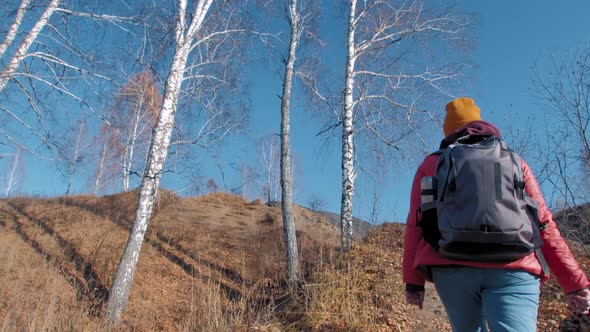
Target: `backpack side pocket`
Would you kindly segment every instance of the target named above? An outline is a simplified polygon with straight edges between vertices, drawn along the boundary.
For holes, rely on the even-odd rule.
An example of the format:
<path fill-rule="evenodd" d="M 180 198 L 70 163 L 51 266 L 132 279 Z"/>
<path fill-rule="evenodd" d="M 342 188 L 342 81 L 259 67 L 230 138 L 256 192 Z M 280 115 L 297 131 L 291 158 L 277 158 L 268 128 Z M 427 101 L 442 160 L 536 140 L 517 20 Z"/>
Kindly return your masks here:
<path fill-rule="evenodd" d="M 439 247 L 438 243 L 441 237 L 438 225 L 438 221 L 436 205 L 436 201 L 422 204 L 417 212 L 421 212 L 421 219 L 418 220 L 417 224 L 422 230 L 423 237 L 427 243 L 429 243 L 434 249 L 438 251 Z"/>

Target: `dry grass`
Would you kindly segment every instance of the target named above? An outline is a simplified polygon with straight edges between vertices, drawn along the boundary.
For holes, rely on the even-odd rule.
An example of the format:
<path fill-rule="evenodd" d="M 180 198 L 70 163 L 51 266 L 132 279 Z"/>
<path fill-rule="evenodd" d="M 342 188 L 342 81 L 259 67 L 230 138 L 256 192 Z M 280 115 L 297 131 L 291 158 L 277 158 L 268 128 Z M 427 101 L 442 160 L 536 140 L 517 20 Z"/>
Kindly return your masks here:
<path fill-rule="evenodd" d="M 372 313 L 371 298 L 367 291 L 369 282 L 367 275 L 349 265 L 343 269 L 327 269 L 315 275 L 315 283 L 306 285 L 309 300 L 309 304 L 305 312 L 306 319 L 302 320 L 299 327 L 315 330 L 350 331 L 366 331 L 367 327 L 376 325 L 376 320 Z"/>
<path fill-rule="evenodd" d="M 8 227 L 0 227 L 0 286 L 0 331 L 45 331 L 49 330 L 62 331 L 91 331 L 100 329 L 100 323 L 89 314 L 86 302 L 78 300 L 76 292 L 68 283 L 63 273 L 56 269 L 52 261 L 46 261 L 39 256 L 30 248 L 9 231 Z"/>
<path fill-rule="evenodd" d="M 306 302 L 301 305 L 306 309 L 293 330 L 331 331 L 450 331 L 450 327 L 440 303 L 437 299 L 428 301 L 432 307 L 421 311 L 404 303 L 401 264 L 403 248 L 403 225 L 388 224 L 382 226 L 371 234 L 362 245 L 357 246 L 346 255 L 338 257 L 333 264 L 326 266 L 314 273 L 312 283 L 305 286 Z M 563 293 L 553 278 L 542 286 L 538 325 L 539 331 L 590 331 L 590 317 L 577 317 L 568 312 Z M 581 248 L 579 244 L 570 244 L 583 270 L 588 273 L 590 269 L 590 258 L 587 254 L 587 249 Z M 431 286 L 427 291 L 427 297 L 437 298 Z"/>
<path fill-rule="evenodd" d="M 417 318 L 420 314 L 415 307 L 408 306 L 402 302 L 404 285 L 401 276 L 401 265 L 402 243 L 398 240 L 403 238 L 403 225 L 386 225 L 368 237 L 364 244 L 356 246 L 352 251 L 340 256 L 314 273 L 311 282 L 304 286 L 306 297 L 305 309 L 301 318 L 294 327 L 294 330 L 329 331 L 416 331 Z M 444 317 L 431 317 L 433 329 L 443 331 L 446 326 Z"/>
<path fill-rule="evenodd" d="M 248 292 L 244 292 L 244 296 L 238 300 L 230 301 L 224 296 L 219 284 L 214 282 L 210 282 L 204 287 L 200 287 L 196 285 L 190 289 L 190 310 L 181 329 L 183 331 L 248 331 L 257 326 L 267 326 L 274 315 L 274 307 L 270 305 L 257 306 L 254 304 L 259 294 L 248 294 Z M 249 293 L 255 293 L 255 287 Z"/>
<path fill-rule="evenodd" d="M 431 331 L 449 330 L 444 315 L 430 316 L 402 303 L 403 287 L 401 272 L 403 225 L 385 225 L 345 255 L 338 254 L 339 238 L 337 229 L 319 216 L 304 208 L 295 207 L 297 235 L 305 282 L 297 290 L 286 287 L 283 241 L 280 207 L 266 205 L 258 201 L 248 202 L 237 196 L 219 193 L 202 197 L 181 199 L 172 193 L 162 191 L 143 246 L 129 301 L 120 330 L 241 331 Z M 102 331 L 103 303 L 128 235 L 134 212 L 137 191 L 98 198 L 91 196 L 64 197 L 52 199 L 18 198 L 0 201 L 0 327 L 2 331 L 35 331 L 39 330 Z M 544 286 L 539 327 L 548 332 L 580 326 L 567 312 L 555 284 L 550 282 Z M 582 267 L 588 272 L 588 259 L 581 259 Z"/>
<path fill-rule="evenodd" d="M 283 258 L 282 228 L 279 209 L 255 202 L 249 203 L 238 197 L 221 193 L 192 199 L 180 199 L 170 192 L 162 191 L 144 243 L 121 330 L 149 330 L 234 331 L 264 328 L 278 324 L 275 311 L 288 296 L 285 286 Z M 5 330 L 101 330 L 102 306 L 128 235 L 137 197 L 137 191 L 98 198 L 91 196 L 74 196 L 51 199 L 17 198 L 0 202 L 0 245 L 12 248 L 1 252 L 0 263 L 2 270 L 0 282 L 0 322 Z M 323 251 L 334 250 L 328 242 L 335 237 L 333 228 L 324 228 L 312 236 L 307 236 L 309 216 L 296 216 L 302 254 L 308 257 L 316 257 L 311 253 L 321 247 Z M 275 220 L 270 224 L 260 223 L 268 214 Z M 304 266 L 310 269 L 316 262 L 311 258 Z"/>

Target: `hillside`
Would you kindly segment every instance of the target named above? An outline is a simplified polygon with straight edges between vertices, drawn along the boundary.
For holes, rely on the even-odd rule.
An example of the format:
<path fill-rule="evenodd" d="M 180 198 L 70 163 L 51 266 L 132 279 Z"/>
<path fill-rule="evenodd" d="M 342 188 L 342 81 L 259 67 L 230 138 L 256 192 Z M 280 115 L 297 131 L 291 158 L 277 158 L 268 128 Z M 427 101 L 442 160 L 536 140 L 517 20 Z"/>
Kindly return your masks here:
<path fill-rule="evenodd" d="M 375 226 L 357 217 L 353 217 L 353 235 L 355 238 L 355 240 L 361 240 L 365 238 L 370 231 L 374 227 Z M 330 212 L 326 211 L 316 211 L 316 213 L 320 215 L 333 225 L 338 229 L 340 229 L 340 214 Z"/>
<path fill-rule="evenodd" d="M 279 207 L 266 205 L 258 201 L 248 202 L 236 196 L 220 193 L 194 198 L 182 198 L 162 190 L 146 237 L 121 330 L 216 331 L 446 331 L 449 326 L 433 289 L 429 287 L 425 310 L 420 311 L 403 303 L 403 284 L 401 280 L 401 257 L 403 249 L 403 224 L 385 224 L 374 229 L 346 255 L 338 254 L 339 237 L 337 228 L 323 215 L 296 206 L 297 233 L 306 281 L 295 293 L 286 290 L 283 263 L 282 230 Z M 0 326 L 2 331 L 71 330 L 102 330 L 103 305 L 108 296 L 108 289 L 127 238 L 136 200 L 136 192 L 103 197 L 75 196 L 48 199 L 16 198 L 0 201 Z M 540 331 L 579 330 L 579 322 L 569 315 L 553 281 L 543 287 Z M 585 270 L 590 271 L 587 253 L 581 261 Z"/>
<path fill-rule="evenodd" d="M 181 199 L 168 192 L 162 191 L 141 254 L 125 319 L 126 327 L 144 330 L 198 329 L 217 320 L 216 324 L 255 324 L 259 318 L 249 311 L 263 311 L 278 304 L 272 302 L 284 297 L 282 267 L 283 255 L 280 210 L 266 206 L 258 201 L 247 202 L 238 197 L 219 193 L 204 197 Z M 0 292 L 0 314 L 5 330 L 24 329 L 37 330 L 47 324 L 60 330 L 70 325 L 93 329 L 98 328 L 100 311 L 127 238 L 136 199 L 135 192 L 99 198 L 84 196 L 50 199 L 18 198 L 0 201 L 0 259 L 2 263 L 1 284 L 6 286 Z M 333 226 L 305 209 L 296 208 L 297 229 L 304 272 L 309 275 L 313 266 L 330 254 L 339 242 Z M 38 317 L 40 321 L 29 321 L 30 317 Z M 221 317 L 210 317 L 212 311 Z"/>

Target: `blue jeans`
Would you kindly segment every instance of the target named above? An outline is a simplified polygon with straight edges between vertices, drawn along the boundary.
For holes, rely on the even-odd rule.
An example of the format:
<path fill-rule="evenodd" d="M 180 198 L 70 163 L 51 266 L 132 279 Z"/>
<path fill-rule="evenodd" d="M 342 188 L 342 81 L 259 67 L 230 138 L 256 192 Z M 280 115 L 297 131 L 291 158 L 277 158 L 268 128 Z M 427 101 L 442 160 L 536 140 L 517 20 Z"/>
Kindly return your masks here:
<path fill-rule="evenodd" d="M 446 310 L 454 332 L 478 332 L 487 331 L 486 320 L 492 332 L 508 331 L 515 332 L 536 332 L 537 313 L 539 304 L 540 278 L 529 273 L 518 270 L 477 268 L 465 267 L 432 267 L 433 282 Z"/>

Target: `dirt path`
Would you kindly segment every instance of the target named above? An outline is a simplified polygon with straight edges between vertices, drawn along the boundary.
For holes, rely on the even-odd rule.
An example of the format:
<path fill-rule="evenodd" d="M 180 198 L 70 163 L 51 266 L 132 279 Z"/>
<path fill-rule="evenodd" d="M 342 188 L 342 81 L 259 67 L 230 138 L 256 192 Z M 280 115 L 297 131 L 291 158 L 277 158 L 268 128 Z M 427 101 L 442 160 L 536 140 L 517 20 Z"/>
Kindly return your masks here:
<path fill-rule="evenodd" d="M 427 283 L 426 288 L 424 304 L 424 308 L 419 312 L 419 316 L 413 330 L 417 332 L 432 332 L 451 331 L 443 304 L 440 300 L 432 283 Z"/>

